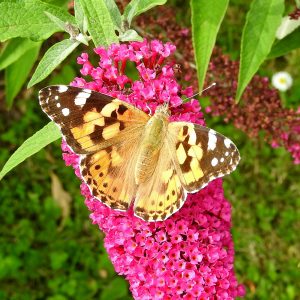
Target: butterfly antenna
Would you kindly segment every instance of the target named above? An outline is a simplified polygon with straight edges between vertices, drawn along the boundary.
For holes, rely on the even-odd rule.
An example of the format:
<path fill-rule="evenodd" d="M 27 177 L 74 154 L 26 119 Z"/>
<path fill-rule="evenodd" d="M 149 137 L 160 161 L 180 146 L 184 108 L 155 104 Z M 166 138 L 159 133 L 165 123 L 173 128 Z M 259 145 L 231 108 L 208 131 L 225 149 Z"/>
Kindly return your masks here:
<path fill-rule="evenodd" d="M 146 105 L 146 106 L 149 111 L 149 115 L 152 115 L 152 110 L 148 104 L 147 102 Z"/>
<path fill-rule="evenodd" d="M 205 91 L 211 88 L 216 85 L 216 82 L 214 82 L 206 88 L 204 89 L 200 92 L 196 93 L 189 97 L 184 99 L 184 103 L 185 102 L 190 99 L 195 97 L 196 96 L 200 94 L 200 95 Z"/>

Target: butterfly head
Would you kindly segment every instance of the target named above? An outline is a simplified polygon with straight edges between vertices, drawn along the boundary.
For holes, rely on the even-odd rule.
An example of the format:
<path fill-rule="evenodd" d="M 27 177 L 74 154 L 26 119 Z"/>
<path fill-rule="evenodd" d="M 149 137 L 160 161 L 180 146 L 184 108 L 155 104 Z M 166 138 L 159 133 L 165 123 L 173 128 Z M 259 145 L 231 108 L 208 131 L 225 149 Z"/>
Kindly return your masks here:
<path fill-rule="evenodd" d="M 157 117 L 161 117 L 168 118 L 171 114 L 169 107 L 169 105 L 166 101 L 164 104 L 160 105 L 156 108 L 155 114 Z"/>

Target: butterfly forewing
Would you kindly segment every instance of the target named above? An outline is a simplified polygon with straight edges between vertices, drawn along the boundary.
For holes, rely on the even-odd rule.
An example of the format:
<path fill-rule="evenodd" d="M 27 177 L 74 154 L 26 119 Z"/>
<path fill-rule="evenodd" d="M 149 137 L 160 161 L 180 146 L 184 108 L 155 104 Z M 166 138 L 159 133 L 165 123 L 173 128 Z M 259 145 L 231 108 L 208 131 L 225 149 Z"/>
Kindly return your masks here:
<path fill-rule="evenodd" d="M 80 166 L 82 177 L 89 187 L 93 196 L 100 200 L 108 206 L 115 209 L 126 210 L 130 204 L 136 190 L 136 186 L 134 180 L 134 169 L 136 154 L 139 144 L 139 140 L 142 135 L 149 116 L 142 111 L 127 103 L 117 99 L 90 90 L 67 86 L 50 86 L 41 90 L 39 95 L 42 108 L 47 115 L 59 126 L 69 146 L 77 153 L 81 155 L 81 161 Z"/>
<path fill-rule="evenodd" d="M 183 187 L 189 192 L 195 192 L 206 186 L 209 182 L 232 172 L 236 167 L 240 159 L 239 153 L 232 141 L 213 130 L 196 124 L 185 122 L 170 122 L 168 128 L 169 128 L 168 141 L 171 150 L 170 153 L 173 157 L 175 167 L 180 177 Z"/>
<path fill-rule="evenodd" d="M 60 128 L 68 144 L 76 153 L 81 154 L 93 153 L 96 151 L 112 145 L 118 141 L 119 142 L 126 138 L 130 131 L 134 131 L 136 128 L 143 127 L 149 118 L 144 112 L 125 102 L 91 90 L 68 86 L 59 85 L 47 87 L 41 90 L 39 94 L 40 102 L 41 106 L 44 111 Z"/>

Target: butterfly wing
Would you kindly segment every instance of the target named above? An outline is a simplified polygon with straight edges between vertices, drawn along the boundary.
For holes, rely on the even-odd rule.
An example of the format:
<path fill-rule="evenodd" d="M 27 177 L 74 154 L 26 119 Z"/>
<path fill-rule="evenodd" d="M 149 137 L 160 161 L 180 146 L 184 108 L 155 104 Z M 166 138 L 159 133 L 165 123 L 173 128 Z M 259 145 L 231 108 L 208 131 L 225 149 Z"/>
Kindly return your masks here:
<path fill-rule="evenodd" d="M 173 161 L 183 187 L 189 192 L 195 192 L 203 188 L 211 181 L 217 178 L 221 177 L 234 171 L 240 159 L 240 156 L 237 148 L 231 140 L 213 130 L 196 124 L 185 122 L 171 122 L 168 126 L 168 144 L 174 149 L 170 152 L 173 154 Z"/>
<path fill-rule="evenodd" d="M 82 176 L 89 187 L 92 194 L 108 206 L 115 209 L 126 210 L 130 204 L 132 198 L 136 189 L 134 181 L 134 169 L 136 154 L 145 125 L 150 117 L 144 112 L 125 102 L 91 90 L 61 85 L 47 87 L 41 90 L 39 95 L 41 107 L 44 111 L 60 128 L 68 145 L 72 148 L 74 152 L 81 155 L 81 172 Z"/>
<path fill-rule="evenodd" d="M 140 143 L 141 133 L 138 130 L 127 137 L 125 141 L 113 145 L 94 153 L 83 156 L 81 160 L 81 173 L 85 181 L 88 185 L 92 194 L 92 195 L 111 208 L 121 210 L 127 210 L 136 192 L 137 185 L 136 187 L 134 176 L 134 170 L 136 163 L 136 155 Z"/>
<path fill-rule="evenodd" d="M 150 180 L 138 186 L 134 207 L 135 214 L 145 220 L 150 221 L 160 221 L 164 220 L 181 208 L 185 201 L 188 192 L 190 193 L 195 192 L 203 188 L 212 180 L 230 173 L 235 169 L 240 159 L 238 151 L 235 145 L 227 138 L 211 129 L 191 123 L 185 122 L 172 122 L 168 124 L 168 129 L 164 144 L 160 152 L 156 168 L 153 175 Z"/>
<path fill-rule="evenodd" d="M 123 140 L 133 131 L 142 130 L 149 117 L 146 113 L 125 102 L 91 90 L 68 86 L 59 85 L 57 86 L 50 86 L 42 89 L 39 94 L 40 103 L 43 110 L 60 128 L 68 145 L 78 154 L 88 154 L 103 149 Z"/>
<path fill-rule="evenodd" d="M 160 151 L 160 152 L 155 170 L 152 176 L 148 181 L 141 183 L 138 187 L 134 204 L 134 209 L 135 215 L 147 221 L 161 221 L 166 219 L 180 208 L 183 204 L 186 198 L 186 192 L 181 184 L 180 179 L 174 165 L 170 151 L 169 145 L 166 140 Z"/>

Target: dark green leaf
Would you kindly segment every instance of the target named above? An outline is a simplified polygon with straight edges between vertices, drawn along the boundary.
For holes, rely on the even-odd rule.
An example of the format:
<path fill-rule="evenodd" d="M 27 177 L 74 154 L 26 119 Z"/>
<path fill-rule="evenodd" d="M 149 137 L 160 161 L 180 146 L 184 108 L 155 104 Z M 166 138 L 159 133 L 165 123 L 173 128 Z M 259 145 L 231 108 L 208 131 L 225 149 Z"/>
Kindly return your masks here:
<path fill-rule="evenodd" d="M 88 30 L 94 42 L 95 46 L 108 46 L 114 43 L 118 43 L 118 39 L 115 33 L 115 25 L 113 21 L 107 6 L 104 0 L 81 0 L 81 4 L 87 18 Z"/>
<path fill-rule="evenodd" d="M 8 66 L 16 61 L 26 52 L 30 49 L 35 47 L 37 43 L 25 38 L 15 38 L 8 41 L 0 55 L 0 70 L 4 69 Z"/>
<path fill-rule="evenodd" d="M 57 127 L 53 122 L 49 122 L 49 123 L 36 133 L 25 141 L 12 155 L 8 160 L 4 166 L 0 173 L 0 180 L 10 171 L 26 159 L 36 153 L 49 144 L 61 137 L 61 133 Z"/>
<path fill-rule="evenodd" d="M 100 297 L 100 300 L 123 299 L 121 298 L 125 297 L 128 293 L 128 287 L 126 282 L 124 278 L 120 277 L 116 277 L 118 278 L 113 279 L 110 283 L 103 291 Z"/>
<path fill-rule="evenodd" d="M 166 3 L 168 1 L 166 0 L 132 0 L 126 7 L 124 13 L 124 17 L 127 21 L 130 26 L 131 23 L 133 18 L 154 7 L 158 5 L 162 5 Z"/>
<path fill-rule="evenodd" d="M 0 3 L 0 41 L 4 41 L 11 38 L 18 37 L 26 37 L 36 41 L 45 39 L 52 35 L 53 33 L 62 30 L 49 19 L 45 17 L 45 11 L 46 11 L 58 17 L 65 22 L 72 24 L 76 23 L 74 17 L 66 12 L 65 10 L 53 5 L 48 4 L 38 0 L 22 0 L 18 1 L 2 0 Z"/>
<path fill-rule="evenodd" d="M 206 0 L 191 0 L 192 18 L 192 24 L 193 42 L 198 75 L 199 85 L 199 91 L 203 90 L 203 86 L 207 69 L 212 51 L 215 44 L 217 34 L 225 13 L 227 9 L 229 0 L 208 1 Z"/>
<path fill-rule="evenodd" d="M 27 78 L 38 56 L 39 50 L 40 50 L 41 42 L 35 43 L 35 47 L 30 49 L 24 54 L 15 62 L 6 68 L 5 73 L 5 87 L 6 103 L 9 109 L 11 107 L 14 99 L 21 89 Z"/>
<path fill-rule="evenodd" d="M 271 0 L 267 1 L 263 0 L 254 0 L 251 5 L 250 11 L 248 12 L 245 25 L 243 31 L 241 46 L 241 52 L 239 76 L 236 98 L 237 102 L 238 102 L 245 88 L 262 63 L 267 57 L 270 51 L 275 38 L 276 31 L 281 21 L 284 8 L 284 0 Z"/>
<path fill-rule="evenodd" d="M 49 85 L 59 85 L 63 84 L 68 85 L 76 77 L 76 73 L 72 66 L 68 64 L 67 64 L 63 66 L 63 67 L 56 76 L 52 76 L 50 80 Z"/>
<path fill-rule="evenodd" d="M 271 58 L 275 58 L 286 54 L 291 51 L 295 49 L 300 48 L 300 28 L 299 28 L 294 31 L 281 40 L 274 44 L 269 55 L 268 56 L 269 60 Z"/>
<path fill-rule="evenodd" d="M 47 51 L 37 67 L 29 83 L 28 82 L 28 87 L 32 87 L 32 86 L 46 78 L 68 55 L 73 52 L 73 51 L 79 44 L 79 42 L 67 39 L 57 43 L 50 48 Z"/>

